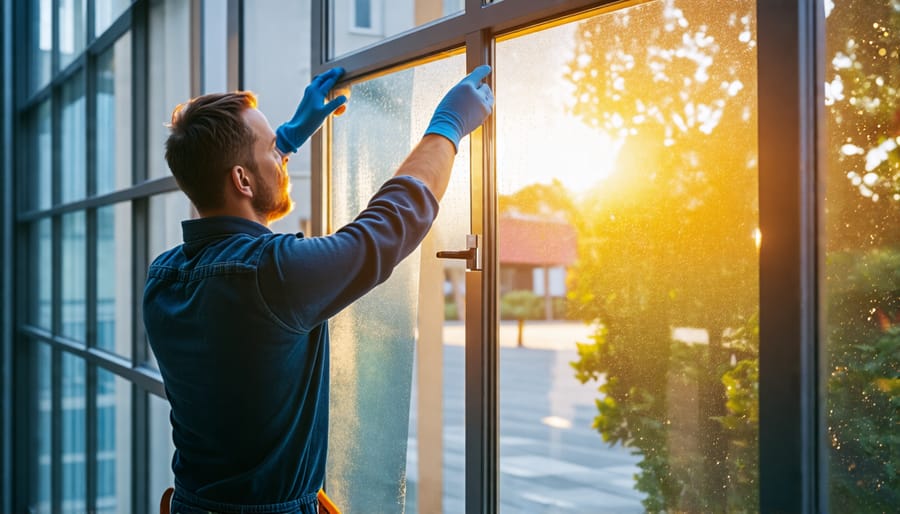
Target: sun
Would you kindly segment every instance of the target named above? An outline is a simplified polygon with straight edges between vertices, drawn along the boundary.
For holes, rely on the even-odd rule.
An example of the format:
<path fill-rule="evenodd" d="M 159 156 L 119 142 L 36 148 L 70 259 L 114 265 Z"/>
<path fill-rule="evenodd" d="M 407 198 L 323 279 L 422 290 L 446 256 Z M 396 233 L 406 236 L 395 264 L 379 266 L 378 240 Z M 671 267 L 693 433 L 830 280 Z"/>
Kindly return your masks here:
<path fill-rule="evenodd" d="M 558 112 L 551 116 L 545 116 L 540 125 L 541 130 L 535 130 L 535 124 L 508 124 L 498 135 L 498 180 L 500 184 L 501 194 L 510 194 L 527 185 L 535 183 L 550 183 L 555 179 L 560 181 L 568 190 L 577 195 L 595 188 L 614 172 L 622 141 L 610 137 L 603 131 L 589 127 L 573 116 Z"/>

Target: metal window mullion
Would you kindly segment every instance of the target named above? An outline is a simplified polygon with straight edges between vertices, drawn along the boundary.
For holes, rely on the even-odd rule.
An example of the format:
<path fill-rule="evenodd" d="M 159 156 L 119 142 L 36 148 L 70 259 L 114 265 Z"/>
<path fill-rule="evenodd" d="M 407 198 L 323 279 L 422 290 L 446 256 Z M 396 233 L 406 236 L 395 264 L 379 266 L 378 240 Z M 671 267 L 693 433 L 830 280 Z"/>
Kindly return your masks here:
<path fill-rule="evenodd" d="M 89 49 L 95 38 L 95 0 L 83 0 L 86 2 L 85 9 L 86 13 L 85 24 L 85 50 Z"/>
<path fill-rule="evenodd" d="M 496 179 L 493 147 L 495 138 L 493 118 L 489 117 L 470 137 L 471 232 L 482 236 L 483 271 L 466 271 L 467 313 L 478 313 L 467 317 L 465 355 L 465 441 L 465 480 L 466 512 L 498 513 L 499 403 L 498 391 L 499 375 L 497 293 L 496 285 L 498 274 L 496 231 Z M 466 55 L 468 72 L 482 64 L 494 64 L 494 48 L 492 34 L 487 29 L 466 35 Z M 493 74 L 487 79 L 493 88 Z"/>
<path fill-rule="evenodd" d="M 37 383 L 38 341 L 22 337 L 17 333 L 13 333 L 14 341 L 21 341 L 13 350 L 17 370 L 28 370 L 15 373 L 16 391 L 26 391 L 24 402 L 21 396 L 13 404 L 16 415 L 15 431 L 15 443 L 17 450 L 15 454 L 15 495 L 12 499 L 15 505 L 14 512 L 24 512 L 30 507 L 32 499 L 38 499 L 38 448 L 30 434 L 37 432 L 39 416 L 37 407 L 39 399 L 39 389 L 33 386 Z M 31 262 L 23 257 L 37 254 L 33 248 L 38 245 L 37 238 L 31 239 L 28 231 L 21 228 L 14 234 L 18 243 L 15 253 L 17 263 Z M 16 288 L 20 291 L 30 291 L 29 286 L 36 271 L 32 266 L 26 273 L 15 273 Z M 29 302 L 17 301 L 16 315 L 18 319 L 27 319 L 27 306 Z M 50 444 L 52 450 L 52 432 Z"/>
<path fill-rule="evenodd" d="M 61 513 L 63 471 L 62 466 L 62 403 L 61 399 L 62 375 L 62 351 L 54 346 L 51 353 L 51 509 L 52 513 Z M 61 216 L 52 217 L 51 238 L 51 321 L 52 333 L 60 334 L 62 326 L 62 287 L 61 280 L 62 220 Z M 60 155 L 57 146 L 53 145 L 53 153 L 54 203 L 58 202 L 61 192 L 58 183 Z M 59 102 L 54 100 L 52 120 L 53 141 L 58 141 L 59 125 Z M 55 97 L 59 97 L 58 90 Z"/>
<path fill-rule="evenodd" d="M 51 87 L 54 87 L 53 78 L 57 75 L 60 66 L 59 45 L 60 24 L 59 19 L 59 10 L 61 0 L 51 0 L 51 39 L 52 43 L 51 60 L 51 65 L 50 69 L 51 75 Z"/>
<path fill-rule="evenodd" d="M 148 154 L 147 150 L 149 138 L 148 121 L 149 90 L 146 84 L 149 82 L 149 7 L 144 2 L 141 9 L 135 11 L 133 31 L 132 59 L 132 89 L 134 96 L 132 107 L 132 178 L 134 183 L 139 185 L 131 188 L 128 197 L 132 202 L 132 285 L 132 366 L 139 366 L 147 360 L 148 356 L 143 324 L 141 300 L 146 270 L 149 263 L 148 256 L 149 197 L 157 193 L 178 189 L 173 177 L 169 177 L 148 182 Z M 165 187 L 146 187 L 152 184 Z"/>
<path fill-rule="evenodd" d="M 310 168 L 311 172 L 310 183 L 310 231 L 312 236 L 320 236 L 328 233 L 329 218 L 329 204 L 330 149 L 329 136 L 331 132 L 331 117 L 329 117 L 321 130 L 317 131 L 310 139 Z M 310 70 L 314 74 L 323 67 L 327 59 L 328 42 L 330 35 L 328 20 L 328 9 L 324 2 L 315 2 L 311 3 L 311 13 Z"/>
<path fill-rule="evenodd" d="M 244 4 L 243 0 L 227 0 L 227 49 L 226 58 L 227 62 L 226 85 L 227 89 L 231 91 L 243 89 L 243 51 L 244 47 L 243 36 L 243 14 Z"/>
<path fill-rule="evenodd" d="M 88 512 L 96 512 L 97 485 L 96 481 L 97 429 L 96 389 L 97 385 L 97 367 L 95 363 L 85 362 L 86 377 L 85 400 L 85 474 L 87 500 L 86 507 Z M 98 214 L 96 209 L 89 209 L 86 214 L 86 275 L 86 348 L 96 348 L 97 340 L 97 254 Z"/>
<path fill-rule="evenodd" d="M 178 190 L 177 183 L 173 177 L 168 176 L 160 178 L 141 182 L 131 187 L 118 190 L 114 192 L 98 196 L 87 198 L 42 210 L 32 210 L 18 214 L 17 222 L 27 222 L 52 216 L 105 206 Z M 142 153 L 146 154 L 146 149 L 140 149 Z"/>
<path fill-rule="evenodd" d="M 144 512 L 151 496 L 149 489 L 149 436 L 147 391 L 151 383 L 161 389 L 161 383 L 158 378 L 154 380 L 139 380 L 147 376 L 137 368 L 146 361 L 148 352 L 142 319 L 142 294 L 147 264 L 149 195 L 153 192 L 133 189 L 138 194 L 132 198 L 132 234 L 131 239 L 132 279 L 132 361 L 126 377 L 131 383 L 132 406 L 131 417 L 132 426 L 131 469 L 131 512 Z M 131 75 L 133 97 L 132 110 L 132 178 L 134 184 L 144 184 L 148 177 L 148 152 L 149 132 L 148 128 L 149 94 L 149 57 L 150 31 L 149 2 L 145 1 L 134 5 L 132 9 L 132 71 Z"/>
<path fill-rule="evenodd" d="M 90 52 L 94 42 L 94 0 L 86 0 L 86 4 L 84 67 L 85 117 L 86 195 L 87 199 L 94 196 L 97 190 L 98 177 L 97 140 L 97 57 Z M 85 456 L 86 508 L 88 512 L 95 512 L 98 487 L 97 482 L 97 449 L 98 443 L 96 394 L 98 373 L 96 364 L 85 362 Z M 85 329 L 85 342 L 87 348 L 97 347 L 97 270 L 98 212 L 96 208 L 86 210 L 85 245 L 86 254 L 85 287 L 86 318 Z"/>
<path fill-rule="evenodd" d="M 146 365 L 132 366 L 130 360 L 124 357 L 95 348 L 86 348 L 78 341 L 54 335 L 35 327 L 26 326 L 19 329 L 18 334 L 38 342 L 47 344 L 52 348 L 65 352 L 82 359 L 87 363 L 96 365 L 133 383 L 138 386 L 162 397 L 164 393 L 159 373 Z"/>
<path fill-rule="evenodd" d="M 96 502 L 98 488 L 97 479 L 97 462 L 98 432 L 97 409 L 96 398 L 98 369 L 96 364 L 85 362 L 86 378 L 85 397 L 85 460 L 86 506 L 87 512 L 97 512 Z"/>
<path fill-rule="evenodd" d="M 819 503 L 819 491 L 826 486 L 824 476 L 819 476 L 818 447 L 821 435 L 817 367 L 816 186 L 815 181 L 818 102 L 824 80 L 817 60 L 823 49 L 821 2 L 814 0 L 760 0 L 757 7 L 759 82 L 759 179 L 760 227 L 764 238 L 760 251 L 760 369 L 759 381 L 760 509 L 764 512 L 825 512 L 828 506 Z"/>
<path fill-rule="evenodd" d="M 0 505 L 0 511 L 12 511 L 15 500 L 14 479 L 17 461 L 14 454 L 14 448 L 22 448 L 12 440 L 16 429 L 14 412 L 17 406 L 14 402 L 14 360 L 16 356 L 13 345 L 13 326 L 15 322 L 13 306 L 15 290 L 13 286 L 15 258 L 13 239 L 15 201 L 14 188 L 16 170 L 10 150 L 0 155 L 0 167 L 11 172 L 3 173 L 0 179 L 0 273 L 0 433 Z M 0 2 L 0 77 L 1 83 L 13 85 L 12 21 L 13 5 L 9 0 Z M 4 87 L 0 97 L 0 147 L 12 149 L 13 87 Z"/>
<path fill-rule="evenodd" d="M 50 447 L 51 461 L 51 497 L 50 501 L 51 511 L 55 514 L 61 512 L 62 487 L 62 470 L 61 457 L 62 453 L 61 378 L 62 373 L 61 364 L 61 351 L 54 348 L 51 352 L 51 443 Z"/>

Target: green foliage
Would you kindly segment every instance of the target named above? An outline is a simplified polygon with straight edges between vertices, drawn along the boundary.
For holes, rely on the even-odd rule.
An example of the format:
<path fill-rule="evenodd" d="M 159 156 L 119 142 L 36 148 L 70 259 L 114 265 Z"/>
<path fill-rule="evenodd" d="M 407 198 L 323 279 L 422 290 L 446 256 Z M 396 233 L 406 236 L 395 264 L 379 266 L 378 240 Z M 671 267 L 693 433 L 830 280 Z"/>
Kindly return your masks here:
<path fill-rule="evenodd" d="M 720 376 L 730 367 L 721 336 L 727 328 L 740 326 L 757 309 L 757 251 L 751 236 L 757 224 L 756 192 L 755 46 L 739 35 L 751 31 L 755 2 L 739 0 L 724 8 L 716 1 L 646 3 L 624 11 L 585 20 L 576 31 L 576 51 L 567 74 L 575 88 L 572 112 L 586 123 L 625 140 L 617 169 L 600 190 L 592 191 L 577 207 L 578 261 L 570 275 L 570 312 L 602 328 L 587 345 L 579 345 L 579 361 L 572 363 L 580 380 L 597 380 L 600 394 L 594 426 L 606 442 L 630 447 L 642 457 L 636 488 L 646 494 L 644 505 L 647 511 L 724 511 L 726 492 L 719 485 L 728 460 L 706 447 L 700 437 L 716 440 L 718 453 L 727 437 L 715 419 L 725 414 L 725 389 Z M 703 327 L 711 334 L 709 347 L 672 340 L 672 327 Z M 699 123 L 696 112 L 704 111 L 718 123 Z M 730 90 L 721 84 L 742 84 Z"/>
<path fill-rule="evenodd" d="M 459 320 L 458 308 L 453 298 L 451 297 L 446 297 L 444 303 L 444 320 Z"/>
<path fill-rule="evenodd" d="M 544 314 L 543 305 L 543 298 L 528 290 L 515 290 L 505 293 L 501 298 L 500 312 L 502 319 L 533 320 L 538 319 L 542 319 Z"/>
<path fill-rule="evenodd" d="M 838 411 L 840 415 L 830 423 L 832 466 L 832 506 L 835 511 L 847 511 L 864 507 L 871 512 L 889 512 L 900 504 L 900 415 L 900 324 L 890 328 L 870 344 L 858 345 L 844 352 L 840 362 L 836 362 L 829 381 L 829 407 Z"/>
<path fill-rule="evenodd" d="M 572 222 L 577 213 L 571 194 L 558 179 L 554 179 L 550 184 L 535 183 L 527 186 L 509 195 L 501 195 L 497 202 L 501 214 L 514 213 L 539 216 L 545 218 L 560 218 Z"/>
<path fill-rule="evenodd" d="M 759 340 L 759 323 L 758 316 L 754 315 L 739 329 L 728 338 L 727 346 L 735 356 L 741 356 L 732 367 L 723 373 L 721 379 L 726 391 L 726 414 L 718 418 L 728 435 L 729 444 L 728 477 L 728 511 L 733 512 L 754 510 L 759 503 L 759 458 L 758 424 L 759 420 L 759 360 L 758 356 Z"/>
<path fill-rule="evenodd" d="M 900 426 L 900 299 L 900 246 L 862 251 L 851 251 L 831 254 L 826 266 L 832 286 L 828 295 L 828 339 L 829 375 L 827 380 L 828 434 L 831 443 L 830 460 L 831 501 L 834 511 L 889 512 L 900 503 Z"/>
<path fill-rule="evenodd" d="M 566 74 L 574 86 L 572 113 L 587 125 L 624 139 L 622 157 L 604 189 L 591 192 L 569 217 L 578 229 L 579 260 L 570 276 L 569 312 L 598 327 L 590 341 L 578 345 L 578 360 L 572 364 L 579 381 L 598 383 L 597 415 L 592 424 L 605 442 L 629 447 L 642 457 L 637 483 L 647 512 L 752 512 L 758 510 L 758 257 L 743 235 L 756 228 L 757 155 L 755 28 L 755 1 L 666 0 L 583 21 L 576 31 L 575 55 Z M 893 512 L 900 503 L 900 328 L 900 110 L 900 0 L 843 0 L 835 4 L 826 24 L 827 140 L 824 144 L 827 174 L 824 223 L 823 346 L 829 365 L 827 404 L 831 509 L 836 512 Z M 703 327 L 711 335 L 708 347 L 671 340 L 672 327 Z M 689 117 L 706 108 L 719 123 L 702 125 Z M 718 451 L 722 464 L 709 456 Z"/>

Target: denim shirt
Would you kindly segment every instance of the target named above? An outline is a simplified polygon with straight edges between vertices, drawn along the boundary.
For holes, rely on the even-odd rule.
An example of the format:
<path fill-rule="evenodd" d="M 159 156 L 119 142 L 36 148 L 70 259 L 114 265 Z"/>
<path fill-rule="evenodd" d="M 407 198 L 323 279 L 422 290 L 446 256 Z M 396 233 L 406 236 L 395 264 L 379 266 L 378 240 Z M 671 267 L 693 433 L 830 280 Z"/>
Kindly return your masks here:
<path fill-rule="evenodd" d="M 143 315 L 149 342 L 156 357 L 171 407 L 170 417 L 175 451 L 172 464 L 177 494 L 227 509 L 229 505 L 270 505 L 313 500 L 323 482 L 326 457 L 329 396 L 329 340 L 327 320 L 390 276 L 394 267 L 420 244 L 437 214 L 438 202 L 420 180 L 404 176 L 387 181 L 356 219 L 331 235 L 305 239 L 302 234 L 272 234 L 266 227 L 241 217 L 214 217 L 183 221 L 184 243 L 160 255 L 150 266 L 144 292 Z"/>

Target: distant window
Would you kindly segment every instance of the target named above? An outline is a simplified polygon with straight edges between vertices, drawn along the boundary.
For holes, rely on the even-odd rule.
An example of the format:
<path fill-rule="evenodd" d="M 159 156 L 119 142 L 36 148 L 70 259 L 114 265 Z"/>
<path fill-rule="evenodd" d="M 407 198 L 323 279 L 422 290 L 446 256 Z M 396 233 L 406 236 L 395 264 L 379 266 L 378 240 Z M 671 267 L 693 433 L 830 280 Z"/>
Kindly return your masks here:
<path fill-rule="evenodd" d="M 382 0 L 350 0 L 351 11 L 350 14 L 350 32 L 371 35 L 381 35 L 382 31 L 382 26 L 381 12 Z"/>
<path fill-rule="evenodd" d="M 372 0 L 354 0 L 354 24 L 355 28 L 364 29 L 373 29 L 372 18 Z"/>

